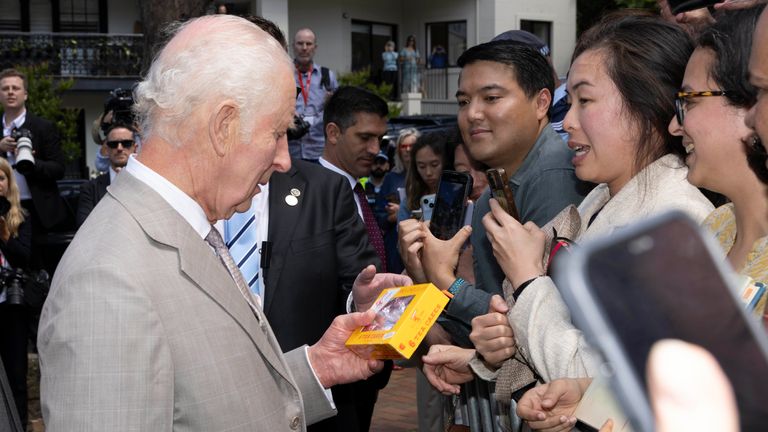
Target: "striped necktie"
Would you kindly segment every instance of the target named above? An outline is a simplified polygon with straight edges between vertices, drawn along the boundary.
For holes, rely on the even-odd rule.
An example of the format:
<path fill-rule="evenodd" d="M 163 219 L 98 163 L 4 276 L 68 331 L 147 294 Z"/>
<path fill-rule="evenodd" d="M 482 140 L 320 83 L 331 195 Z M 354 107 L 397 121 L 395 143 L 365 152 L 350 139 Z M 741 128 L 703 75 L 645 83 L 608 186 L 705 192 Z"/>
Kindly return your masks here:
<path fill-rule="evenodd" d="M 255 214 L 252 210 L 242 213 L 235 213 L 229 220 L 225 221 L 225 229 L 224 229 L 226 244 L 234 261 L 240 270 L 246 283 L 251 291 L 256 295 L 262 296 L 261 287 L 259 282 L 260 262 L 261 253 L 260 248 L 260 243 L 257 238 L 257 223 L 255 219 Z"/>
<path fill-rule="evenodd" d="M 260 320 L 257 308 L 261 306 L 261 301 L 260 297 L 249 292 L 246 284 L 241 273 L 237 267 L 234 261 L 218 231 L 213 225 L 211 229 L 206 237 L 205 241 L 212 246 L 216 253 L 235 282 L 237 287 L 251 308 Z"/>

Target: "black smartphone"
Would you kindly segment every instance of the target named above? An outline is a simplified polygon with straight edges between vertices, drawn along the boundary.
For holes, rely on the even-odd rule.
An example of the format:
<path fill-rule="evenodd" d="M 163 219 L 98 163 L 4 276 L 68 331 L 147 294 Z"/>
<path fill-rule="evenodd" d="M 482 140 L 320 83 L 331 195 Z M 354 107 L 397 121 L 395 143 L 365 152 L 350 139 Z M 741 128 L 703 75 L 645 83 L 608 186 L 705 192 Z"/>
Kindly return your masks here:
<path fill-rule="evenodd" d="M 430 222 L 430 230 L 435 237 L 443 240 L 447 240 L 453 237 L 464 224 L 467 201 L 470 192 L 472 188 L 472 179 L 469 174 L 454 171 L 444 170 L 441 176 L 436 194 L 435 203 Z"/>
<path fill-rule="evenodd" d="M 724 0 L 668 0 L 669 6 L 673 14 L 677 14 L 694 10 L 707 7 L 711 7 L 718 3 L 722 2 Z"/>
<path fill-rule="evenodd" d="M 505 170 L 502 168 L 495 168 L 486 171 L 486 176 L 488 180 L 490 189 L 491 197 L 495 198 L 503 209 L 514 218 L 519 221 L 519 214 L 515 204 L 513 196 Z"/>
<path fill-rule="evenodd" d="M 738 297 L 734 272 L 727 267 L 721 250 L 710 235 L 703 235 L 696 223 L 681 212 L 669 212 L 619 231 L 608 237 L 585 243 L 566 259 L 555 276 L 558 287 L 572 314 L 574 323 L 583 330 L 588 340 L 601 351 L 610 367 L 613 388 L 636 432 L 654 431 L 654 421 L 646 389 L 646 365 L 652 344 L 662 339 L 678 339 L 701 346 L 713 354 L 729 379 L 735 391 L 742 431 L 764 430 L 768 422 L 768 338 L 758 322 L 745 311 L 745 306 Z"/>

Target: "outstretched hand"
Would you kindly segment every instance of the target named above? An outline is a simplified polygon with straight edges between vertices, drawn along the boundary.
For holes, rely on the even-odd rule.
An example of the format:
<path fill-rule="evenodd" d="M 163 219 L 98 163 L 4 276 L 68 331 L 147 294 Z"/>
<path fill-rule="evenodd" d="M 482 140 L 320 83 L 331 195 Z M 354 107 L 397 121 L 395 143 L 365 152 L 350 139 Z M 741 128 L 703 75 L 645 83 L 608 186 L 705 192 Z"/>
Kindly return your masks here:
<path fill-rule="evenodd" d="M 591 382 L 590 378 L 578 379 L 566 378 L 555 380 L 528 390 L 523 396 L 518 403 L 516 412 L 533 430 L 549 432 L 569 431 L 573 428 L 577 420 L 573 414 L 587 388 Z"/>
<path fill-rule="evenodd" d="M 354 282 L 352 290 L 353 299 L 355 303 L 356 311 L 363 312 L 368 310 L 372 305 L 382 290 L 389 288 L 396 287 L 408 286 L 413 284 L 411 279 L 406 275 L 390 273 L 377 273 L 374 265 L 369 265 L 359 273 Z"/>
<path fill-rule="evenodd" d="M 308 355 L 310 364 L 322 386 L 327 389 L 334 385 L 348 383 L 366 379 L 383 369 L 384 363 L 379 360 L 367 360 L 360 357 L 345 346 L 346 341 L 355 329 L 372 323 L 376 313 L 370 310 L 363 313 L 354 313 L 337 316 L 318 342 L 308 348 Z"/>
<path fill-rule="evenodd" d="M 432 386 L 443 394 L 448 395 L 458 394 L 461 390 L 459 385 L 473 380 L 473 375 L 468 363 L 474 358 L 475 351 L 471 349 L 467 349 L 452 345 L 433 345 L 426 356 L 421 357 L 424 364 L 423 372 Z"/>

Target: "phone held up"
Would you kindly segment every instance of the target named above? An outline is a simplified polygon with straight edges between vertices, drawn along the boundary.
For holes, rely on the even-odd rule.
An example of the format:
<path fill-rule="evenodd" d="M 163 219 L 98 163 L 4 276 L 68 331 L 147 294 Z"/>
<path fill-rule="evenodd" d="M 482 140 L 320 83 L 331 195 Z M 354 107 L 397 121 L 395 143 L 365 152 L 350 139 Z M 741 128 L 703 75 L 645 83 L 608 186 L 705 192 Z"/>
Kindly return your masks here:
<path fill-rule="evenodd" d="M 672 211 L 646 220 L 591 242 L 585 242 L 563 261 L 555 276 L 558 288 L 570 309 L 574 323 L 603 355 L 608 363 L 612 385 L 634 430 L 642 432 L 654 430 L 654 419 L 647 393 L 646 366 L 652 345 L 661 339 L 678 339 L 701 346 L 716 358 L 734 388 L 742 431 L 764 430 L 768 423 L 768 337 L 740 299 L 733 271 L 727 266 L 721 250 L 712 238 L 703 235 L 695 222 L 679 211 Z"/>
<path fill-rule="evenodd" d="M 447 170 L 442 173 L 436 194 L 435 203 L 429 228 L 433 235 L 438 238 L 443 240 L 447 240 L 452 238 L 466 222 L 467 204 L 468 197 L 472 187 L 472 179 L 470 174 Z"/>
<path fill-rule="evenodd" d="M 514 202 L 513 196 L 505 170 L 501 167 L 496 169 L 490 169 L 486 171 L 486 176 L 490 187 L 491 197 L 495 198 L 501 207 L 510 215 L 517 220 L 520 220 L 518 211 Z"/>

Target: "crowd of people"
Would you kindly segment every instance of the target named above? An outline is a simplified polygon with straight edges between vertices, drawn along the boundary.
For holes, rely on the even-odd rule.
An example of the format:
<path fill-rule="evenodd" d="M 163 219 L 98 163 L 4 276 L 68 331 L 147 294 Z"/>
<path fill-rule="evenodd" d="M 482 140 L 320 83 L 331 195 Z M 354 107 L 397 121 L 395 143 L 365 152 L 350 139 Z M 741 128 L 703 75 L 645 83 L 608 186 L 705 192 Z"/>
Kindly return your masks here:
<path fill-rule="evenodd" d="M 760 0 L 729 0 L 712 7 L 673 15 L 667 1 L 659 1 L 662 15 L 624 11 L 608 15 L 578 38 L 565 84 L 558 81 L 545 43 L 530 33 L 514 30 L 468 49 L 458 58 L 457 126 L 434 132 L 403 128 L 392 143 L 381 146 L 387 130 L 388 103 L 370 91 L 338 84 L 334 72 L 313 61 L 319 41 L 311 28 L 298 29 L 290 46 L 279 28 L 265 18 L 212 14 L 175 26 L 172 35 L 130 97 L 131 110 L 108 103 L 92 132 L 101 145 L 95 159 L 104 173 L 82 186 L 76 220 L 78 231 L 57 269 L 39 323 L 42 411 L 47 430 L 263 430 L 368 431 L 378 395 L 397 364 L 360 358 L 343 345 L 354 329 L 374 323 L 373 303 L 382 288 L 430 282 L 451 296 L 444 312 L 425 338 L 418 357 L 420 430 L 444 430 L 442 395 L 456 395 L 469 380 L 495 381 L 494 400 L 502 406 L 497 427 L 518 431 L 520 419 L 532 430 L 569 430 L 576 425 L 575 409 L 597 385 L 602 358 L 577 327 L 550 274 L 552 231 L 576 245 L 673 208 L 686 213 L 717 239 L 732 270 L 760 282 L 768 281 L 768 122 L 763 97 L 768 84 L 768 13 Z M 0 72 L 4 132 L 0 149 L 0 263 L 3 268 L 39 269 L 39 233 L 65 222 L 54 181 L 64 175 L 56 127 L 26 111 L 26 77 L 15 69 Z M 739 430 L 732 389 L 710 355 L 695 347 L 668 341 L 653 349 L 648 379 L 660 430 L 679 430 L 680 425 L 721 425 L 723 430 Z M 0 298 L 0 353 L 23 425 L 26 421 L 26 381 L 29 310 L 4 289 Z M 471 176 L 472 222 L 448 240 L 437 239 L 428 228 L 429 209 L 445 169 Z M 405 91 L 415 91 L 420 57 L 413 35 L 399 53 L 388 42 L 383 57 L 387 79 L 395 83 L 399 66 Z M 492 199 L 484 171 L 493 168 L 506 172 L 517 213 L 515 218 Z M 722 410 L 672 409 L 676 403 L 706 390 Z M 704 390 L 693 381 L 674 380 L 685 374 L 681 358 L 692 368 L 717 377 L 716 384 Z M 16 164 L 25 129 L 35 141 L 34 165 Z M 614 426 L 606 413 L 604 432 Z"/>

